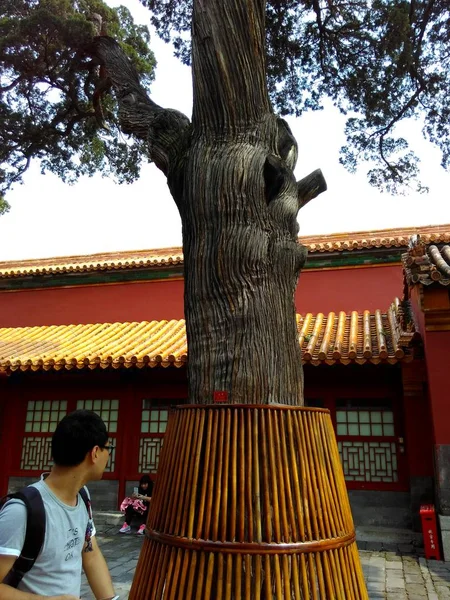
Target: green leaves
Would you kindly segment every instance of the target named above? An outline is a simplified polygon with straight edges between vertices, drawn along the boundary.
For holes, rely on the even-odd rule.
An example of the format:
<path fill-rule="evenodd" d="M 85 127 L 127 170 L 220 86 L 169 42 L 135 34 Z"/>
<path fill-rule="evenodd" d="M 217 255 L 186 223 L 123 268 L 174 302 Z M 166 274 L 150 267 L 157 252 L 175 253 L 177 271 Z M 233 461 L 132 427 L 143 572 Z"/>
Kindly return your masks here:
<path fill-rule="evenodd" d="M 420 115 L 424 121 L 423 136 L 441 149 L 443 168 L 450 168 L 450 105 L 447 98 L 450 87 L 450 6 L 446 0 L 266 0 L 267 77 L 272 102 L 278 113 L 299 115 L 306 110 L 320 110 L 324 97 L 329 97 L 342 112 L 350 117 L 346 128 L 347 142 L 341 153 L 341 163 L 350 171 L 365 167 L 371 184 L 391 193 L 403 193 L 412 188 L 424 190 L 419 178 L 419 162 L 404 140 L 396 134 L 396 126 L 403 119 Z M 22 176 L 32 158 L 40 158 L 44 169 L 52 170 L 68 182 L 99 169 L 120 180 L 132 180 L 138 176 L 144 144 L 120 139 L 117 104 L 89 47 L 100 26 L 92 15 L 99 15 L 106 27 L 103 31 L 118 41 L 136 68 L 145 88 L 151 83 L 155 61 L 149 45 L 148 28 L 135 24 L 127 8 L 111 9 L 100 0 L 2 0 L 0 7 L 0 192 L 4 192 Z M 176 54 L 187 64 L 190 59 L 190 39 L 192 0 L 140 0 L 151 11 L 151 21 L 162 38 L 173 43 Z"/>
<path fill-rule="evenodd" d="M 10 207 L 10 206 L 3 196 L 0 196 L 0 215 L 4 214 L 9 211 Z"/>
<path fill-rule="evenodd" d="M 266 0 L 267 73 L 269 90 L 274 107 L 281 114 L 301 115 L 305 110 L 320 110 L 324 98 L 329 97 L 344 114 L 352 114 L 347 129 L 347 142 L 341 153 L 341 163 L 351 171 L 361 167 L 368 168 L 369 183 L 391 193 L 404 193 L 412 188 L 425 190 L 419 181 L 419 163 L 417 158 L 396 135 L 396 125 L 405 118 L 421 115 L 424 119 L 423 135 L 441 149 L 443 168 L 450 168 L 449 104 L 445 97 L 450 87 L 450 38 L 448 34 L 450 23 L 450 5 L 446 0 L 301 0 Z M 173 43 L 177 55 L 185 62 L 189 61 L 189 35 L 192 0 L 140 0 L 152 13 L 152 22 L 163 39 Z"/>
<path fill-rule="evenodd" d="M 4 193 L 21 178 L 33 158 L 41 159 L 41 168 L 56 173 L 65 181 L 73 182 L 82 174 L 90 175 L 98 170 L 121 181 L 129 181 L 138 177 L 140 163 L 147 156 L 137 157 L 138 144 L 117 140 L 121 135 L 118 125 L 117 102 L 110 93 L 107 81 L 90 49 L 93 38 L 99 33 L 95 15 L 99 15 L 104 25 L 102 32 L 115 36 L 141 76 L 143 85 L 148 87 L 153 77 L 154 57 L 148 45 L 150 38 L 148 28 L 135 24 L 129 12 L 124 6 L 115 11 L 99 0 L 4 0 L 0 7 L 0 60 L 1 72 L 0 95 L 0 192 Z M 99 99 L 96 105 L 94 101 L 95 94 Z"/>

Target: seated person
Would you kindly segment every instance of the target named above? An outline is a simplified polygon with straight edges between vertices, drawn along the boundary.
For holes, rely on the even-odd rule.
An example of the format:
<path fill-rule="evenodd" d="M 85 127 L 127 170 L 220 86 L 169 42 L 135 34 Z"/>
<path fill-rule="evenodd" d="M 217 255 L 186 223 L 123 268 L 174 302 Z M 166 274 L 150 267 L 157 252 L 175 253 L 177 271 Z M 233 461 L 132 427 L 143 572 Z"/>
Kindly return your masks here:
<path fill-rule="evenodd" d="M 153 487 L 153 482 L 148 475 L 143 475 L 139 482 L 138 493 L 133 493 L 132 496 L 124 499 L 121 505 L 120 510 L 125 513 L 125 521 L 118 533 L 130 533 L 132 520 L 137 516 L 141 522 L 141 524 L 137 533 L 143 536 L 148 513 Z"/>

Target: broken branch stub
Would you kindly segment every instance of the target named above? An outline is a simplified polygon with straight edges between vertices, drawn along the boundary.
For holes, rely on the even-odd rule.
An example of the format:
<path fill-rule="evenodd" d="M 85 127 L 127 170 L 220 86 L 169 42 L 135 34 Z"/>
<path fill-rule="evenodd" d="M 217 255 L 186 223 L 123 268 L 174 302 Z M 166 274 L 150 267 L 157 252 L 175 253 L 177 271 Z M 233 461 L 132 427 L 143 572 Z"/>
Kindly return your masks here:
<path fill-rule="evenodd" d="M 299 210 L 311 200 L 317 197 L 318 195 L 327 190 L 327 185 L 324 177 L 320 169 L 317 169 L 297 182 L 297 190 Z"/>

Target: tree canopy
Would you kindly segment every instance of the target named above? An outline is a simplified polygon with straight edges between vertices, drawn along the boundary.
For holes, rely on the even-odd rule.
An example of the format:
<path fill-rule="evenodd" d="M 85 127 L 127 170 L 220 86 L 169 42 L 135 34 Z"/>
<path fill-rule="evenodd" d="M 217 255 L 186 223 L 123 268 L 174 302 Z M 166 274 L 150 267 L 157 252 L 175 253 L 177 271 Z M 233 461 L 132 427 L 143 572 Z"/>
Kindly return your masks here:
<path fill-rule="evenodd" d="M 146 158 L 146 145 L 138 139 L 126 140 L 118 124 L 118 106 L 115 96 L 108 93 L 108 82 L 102 78 L 100 65 L 91 54 L 89 48 L 94 36 L 100 33 L 98 22 L 107 23 L 108 33 L 118 41 L 140 75 L 141 84 L 147 89 L 152 79 L 155 60 L 149 46 L 150 37 L 147 27 L 134 24 L 130 12 L 125 8 L 111 9 L 100 0 L 2 0 L 0 4 L 0 59 L 1 69 L 0 94 L 0 193 L 4 194 L 12 184 L 20 180 L 33 158 L 39 158 L 42 171 L 51 171 L 67 182 L 73 182 L 81 175 L 101 172 L 106 175 L 113 174 L 119 182 L 131 182 L 139 175 L 140 165 Z M 6 201 L 0 199 L 0 213 L 8 208 Z"/>
<path fill-rule="evenodd" d="M 341 152 L 341 163 L 353 173 L 363 162 L 370 161 L 369 183 L 389 192 L 402 192 L 413 184 L 421 191 L 418 160 L 405 139 L 396 136 L 395 125 L 404 118 L 418 116 L 423 118 L 423 135 L 442 150 L 442 167 L 448 170 L 450 163 L 450 107 L 445 97 L 449 88 L 450 39 L 448 35 L 450 12 L 448 0 L 268 0 L 266 6 L 267 77 L 272 105 L 282 115 L 299 115 L 308 110 L 318 110 L 327 96 L 348 116 L 346 129 L 347 141 Z M 155 61 L 149 46 L 149 34 L 146 27 L 135 25 L 127 8 L 111 9 L 100 0 L 0 0 L 0 193 L 4 194 L 14 183 L 20 181 L 32 158 L 40 159 L 42 171 L 50 170 L 69 183 L 83 174 L 113 174 L 119 182 L 129 182 L 138 177 L 140 166 L 147 157 L 145 142 L 135 136 L 130 141 L 120 129 L 115 96 L 109 93 L 108 81 L 102 78 L 100 66 L 89 50 L 94 35 L 101 33 L 94 17 L 99 14 L 108 34 L 119 42 L 135 66 L 145 89 L 151 83 Z M 189 64 L 192 0 L 140 0 L 149 8 L 151 21 L 162 38 L 173 43 L 176 55 Z M 8 206 L 0 199 L 0 212 Z"/>
<path fill-rule="evenodd" d="M 418 191 L 426 191 L 419 179 L 418 157 L 409 149 L 407 140 L 395 134 L 395 124 L 408 117 L 422 117 L 424 137 L 438 146 L 442 154 L 442 167 L 448 169 L 450 165 L 450 106 L 446 99 L 450 84 L 450 39 L 448 35 L 450 20 L 450 4 L 445 0 L 267 0 L 266 12 L 267 77 L 273 107 L 282 115 L 292 114 L 298 116 L 307 110 L 321 109 L 324 98 L 329 97 L 348 118 L 346 128 L 347 144 L 342 148 L 340 161 L 352 173 L 365 161 L 373 163 L 368 175 L 370 184 L 392 193 L 405 192 L 414 183 Z M 190 44 L 189 35 L 192 0 L 141 0 L 151 11 L 152 23 L 162 38 L 173 43 L 177 57 L 187 64 L 190 59 Z"/>

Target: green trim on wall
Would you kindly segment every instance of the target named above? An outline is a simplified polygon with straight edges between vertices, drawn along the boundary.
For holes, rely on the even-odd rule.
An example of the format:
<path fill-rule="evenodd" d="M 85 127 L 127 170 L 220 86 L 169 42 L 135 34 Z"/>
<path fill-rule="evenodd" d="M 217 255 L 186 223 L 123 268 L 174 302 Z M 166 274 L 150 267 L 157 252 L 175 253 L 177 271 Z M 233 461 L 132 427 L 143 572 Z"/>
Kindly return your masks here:
<path fill-rule="evenodd" d="M 183 269 L 178 267 L 171 270 L 151 270 L 143 268 L 139 270 L 129 270 L 97 271 L 82 273 L 68 273 L 26 276 L 8 279 L 0 279 L 0 290 L 14 290 L 39 289 L 61 287 L 69 287 L 83 285 L 102 285 L 132 282 L 139 282 L 163 280 L 179 279 L 183 277 Z"/>
<path fill-rule="evenodd" d="M 307 258 L 307 260 L 303 270 L 314 269 L 335 268 L 333 269 L 339 268 L 357 266 L 363 266 L 398 264 L 401 262 L 401 253 L 399 253 L 388 255 L 384 254 L 378 255 L 365 253 L 356 255 L 349 252 L 345 254 L 343 252 L 337 259 L 336 256 L 331 254 L 318 256 L 313 255 Z"/>
<path fill-rule="evenodd" d="M 101 285 L 176 279 L 183 278 L 183 266 L 175 265 L 171 267 L 166 266 L 161 269 L 154 267 L 142 267 L 138 269 L 115 269 L 80 273 L 65 273 L 38 275 L 29 275 L 18 277 L 0 279 L 0 291 L 5 291 L 67 287 L 83 285 Z M 316 253 L 309 255 L 303 270 L 348 268 L 361 266 L 386 265 L 400 262 L 402 253 L 405 252 L 405 248 L 378 248 L 376 249 L 358 250 L 338 252 Z"/>

